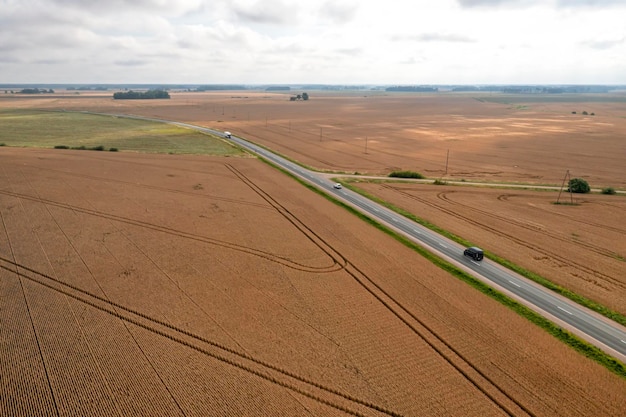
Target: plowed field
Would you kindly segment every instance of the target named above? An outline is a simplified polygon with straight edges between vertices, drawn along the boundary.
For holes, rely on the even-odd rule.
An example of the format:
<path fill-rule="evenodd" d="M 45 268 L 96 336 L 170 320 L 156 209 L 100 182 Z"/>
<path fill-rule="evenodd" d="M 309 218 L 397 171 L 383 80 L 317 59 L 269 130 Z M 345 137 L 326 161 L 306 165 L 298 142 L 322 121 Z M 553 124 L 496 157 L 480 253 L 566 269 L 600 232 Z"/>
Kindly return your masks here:
<path fill-rule="evenodd" d="M 32 149 L 0 147 L 0 415 L 123 416 L 294 416 L 395 415 L 418 416 L 624 416 L 626 381 L 572 350 L 532 324 L 439 269 L 394 240 L 256 159 Z M 452 192 L 450 200 L 465 203 Z"/>
<path fill-rule="evenodd" d="M 624 224 L 626 209 L 626 199 L 620 196 L 593 194 L 588 195 L 561 193 L 557 191 L 540 191 L 491 189 L 472 187 L 398 183 L 376 184 L 360 183 L 357 185 L 370 193 L 474 243 L 529 270 L 536 272 L 553 282 L 622 313 L 626 315 L 626 263 L 626 228 Z M 564 204 L 554 204 L 558 200 Z"/>
<path fill-rule="evenodd" d="M 393 170 L 415 170 L 429 177 L 504 182 L 560 185 L 568 169 L 573 177 L 584 178 L 594 188 L 609 187 L 626 188 L 624 171 L 626 150 L 626 93 L 599 94 L 507 95 L 486 92 L 422 94 L 370 91 L 347 93 L 309 92 L 309 101 L 289 101 L 290 92 L 283 94 L 248 91 L 206 93 L 171 93 L 171 100 L 112 100 L 112 92 L 99 94 L 55 94 L 50 97 L 22 97 L 0 94 L 0 106 L 86 110 L 127 113 L 188 122 L 229 131 L 269 147 L 307 165 L 324 170 L 386 175 Z"/>

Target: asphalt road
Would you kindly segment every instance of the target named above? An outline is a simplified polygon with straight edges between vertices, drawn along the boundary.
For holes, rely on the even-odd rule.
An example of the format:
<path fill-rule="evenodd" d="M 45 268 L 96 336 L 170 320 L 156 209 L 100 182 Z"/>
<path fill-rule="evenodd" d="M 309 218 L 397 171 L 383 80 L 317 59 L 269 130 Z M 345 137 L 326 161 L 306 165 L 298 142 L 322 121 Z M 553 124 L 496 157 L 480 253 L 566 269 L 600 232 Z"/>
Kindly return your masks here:
<path fill-rule="evenodd" d="M 334 189 L 333 184 L 326 175 L 308 170 L 265 149 L 235 136 L 231 136 L 230 140 L 240 146 L 270 161 L 303 180 L 323 190 L 372 218 L 394 229 L 434 253 L 448 260 L 467 271 L 477 278 L 498 289 L 549 319 L 622 361 L 626 363 L 626 328 L 539 285 L 487 259 L 477 262 L 463 256 L 463 248 L 454 242 L 348 189 Z M 173 124 L 202 131 L 224 137 L 222 132 L 183 123 L 173 122 Z"/>

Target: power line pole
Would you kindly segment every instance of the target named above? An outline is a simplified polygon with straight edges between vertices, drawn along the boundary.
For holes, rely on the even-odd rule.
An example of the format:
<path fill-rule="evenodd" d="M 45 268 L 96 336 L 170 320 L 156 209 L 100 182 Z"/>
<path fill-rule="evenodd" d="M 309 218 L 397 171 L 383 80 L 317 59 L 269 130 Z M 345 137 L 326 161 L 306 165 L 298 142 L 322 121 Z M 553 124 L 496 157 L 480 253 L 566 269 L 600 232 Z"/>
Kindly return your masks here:
<path fill-rule="evenodd" d="M 567 170 L 563 180 L 562 185 L 560 189 L 559 194 L 557 198 L 557 202 L 555 203 L 559 204 L 560 197 L 566 180 L 566 178 L 569 182 L 570 178 L 570 175 L 569 170 Z M 573 204 L 573 199 L 572 194 L 570 189 L 571 204 Z"/>

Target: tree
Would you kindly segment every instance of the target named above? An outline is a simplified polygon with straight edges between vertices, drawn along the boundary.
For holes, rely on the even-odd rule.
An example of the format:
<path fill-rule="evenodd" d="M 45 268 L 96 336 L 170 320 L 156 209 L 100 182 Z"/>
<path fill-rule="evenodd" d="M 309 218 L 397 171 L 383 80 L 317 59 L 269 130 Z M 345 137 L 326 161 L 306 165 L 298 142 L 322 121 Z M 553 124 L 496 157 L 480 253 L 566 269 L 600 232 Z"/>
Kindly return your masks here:
<path fill-rule="evenodd" d="M 308 93 L 304 92 L 302 94 L 302 99 L 304 100 L 308 100 L 309 98 L 309 97 Z"/>
<path fill-rule="evenodd" d="M 590 187 L 588 183 L 584 179 L 578 178 L 574 178 L 569 181 L 568 186 L 568 192 L 575 193 L 589 193 L 590 191 Z"/>

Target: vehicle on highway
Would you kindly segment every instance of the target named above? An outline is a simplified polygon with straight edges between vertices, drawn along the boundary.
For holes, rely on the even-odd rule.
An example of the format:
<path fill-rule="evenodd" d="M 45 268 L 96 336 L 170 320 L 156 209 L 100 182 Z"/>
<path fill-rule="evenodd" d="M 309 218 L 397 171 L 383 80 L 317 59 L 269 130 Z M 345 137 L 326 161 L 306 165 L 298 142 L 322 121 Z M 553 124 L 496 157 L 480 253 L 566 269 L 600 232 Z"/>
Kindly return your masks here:
<path fill-rule="evenodd" d="M 474 260 L 476 261 L 480 261 L 483 259 L 484 255 L 483 250 L 477 247 L 469 247 L 464 250 L 464 256 L 468 256 Z"/>
<path fill-rule="evenodd" d="M 335 183 L 333 186 L 333 188 L 338 189 L 342 189 L 342 185 L 339 183 Z"/>
<path fill-rule="evenodd" d="M 224 131 L 224 136 L 227 138 L 231 138 L 232 134 L 230 132 L 226 131 L 225 133 Z"/>

